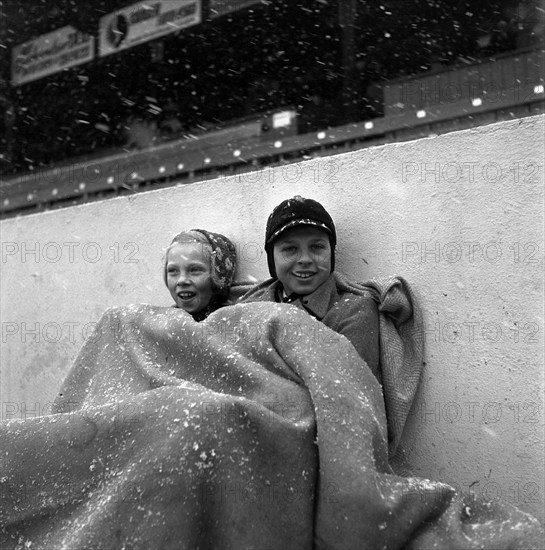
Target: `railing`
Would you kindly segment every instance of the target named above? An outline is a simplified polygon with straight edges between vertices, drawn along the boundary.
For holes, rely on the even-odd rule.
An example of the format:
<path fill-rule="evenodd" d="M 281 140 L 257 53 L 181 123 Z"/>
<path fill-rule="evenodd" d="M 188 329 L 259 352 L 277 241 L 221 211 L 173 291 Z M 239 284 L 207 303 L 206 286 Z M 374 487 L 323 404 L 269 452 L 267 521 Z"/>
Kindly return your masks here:
<path fill-rule="evenodd" d="M 524 56 L 516 54 L 498 65 L 484 64 L 495 74 L 507 74 L 506 67 L 533 66 L 532 81 L 528 81 L 529 77 L 519 78 L 516 71 L 508 74 L 515 75 L 512 82 L 507 76 L 502 85 L 513 82 L 513 86 L 500 88 L 494 79 L 487 80 L 486 72 L 482 72 L 480 83 L 494 82 L 494 93 L 481 87 L 474 89 L 479 92 L 450 100 L 414 103 L 395 110 L 396 102 L 392 102 L 407 83 L 414 87 L 424 82 L 428 85 L 430 78 L 443 78 L 444 85 L 456 78 L 472 78 L 472 68 L 453 70 L 447 80 L 446 74 L 426 75 L 388 84 L 385 88 L 385 97 L 389 104 L 387 116 L 302 135 L 294 135 L 294 124 L 279 125 L 280 131 L 266 135 L 249 122 L 244 136 L 229 128 L 216 132 L 170 142 L 145 150 L 112 155 L 98 159 L 83 161 L 22 175 L 0 183 L 0 212 L 5 216 L 35 212 L 38 208 L 52 207 L 79 202 L 176 183 L 186 183 L 203 179 L 205 175 L 235 170 L 250 170 L 262 164 L 280 161 L 286 158 L 299 159 L 310 154 L 329 154 L 337 148 L 350 149 L 387 141 L 398 141 L 419 135 L 439 133 L 458 128 L 451 121 L 467 120 L 469 125 L 479 125 L 478 117 L 488 115 L 486 122 L 545 111 L 543 51 L 536 51 Z M 284 112 L 271 115 L 268 124 L 274 129 L 274 120 L 289 120 L 291 116 Z"/>
<path fill-rule="evenodd" d="M 543 76 L 545 72 L 545 58 L 543 50 L 522 50 L 499 56 L 493 60 L 486 60 L 458 67 L 453 67 L 394 80 L 384 86 L 384 116 L 393 115 L 408 111 L 429 108 L 439 104 L 451 103 L 467 99 L 472 100 L 486 96 L 491 100 L 508 92 L 518 99 L 522 98 L 522 88 L 529 85 L 543 84 Z"/>

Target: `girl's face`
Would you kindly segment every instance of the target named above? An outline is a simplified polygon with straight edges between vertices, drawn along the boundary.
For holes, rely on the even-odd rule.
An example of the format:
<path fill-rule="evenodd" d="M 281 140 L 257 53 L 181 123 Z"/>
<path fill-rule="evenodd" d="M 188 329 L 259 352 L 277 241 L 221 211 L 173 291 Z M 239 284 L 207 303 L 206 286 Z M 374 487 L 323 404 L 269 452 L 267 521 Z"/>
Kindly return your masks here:
<path fill-rule="evenodd" d="M 192 314 L 205 309 L 212 299 L 214 293 L 212 285 L 209 255 L 212 249 L 202 243 L 188 243 L 176 243 L 168 250 L 166 269 L 168 289 L 177 306 Z"/>
<path fill-rule="evenodd" d="M 329 277 L 331 270 L 331 248 L 327 232 L 314 226 L 302 225 L 286 231 L 274 242 L 273 249 L 274 264 L 277 276 L 288 295 L 294 293 L 305 295 L 312 293 Z"/>

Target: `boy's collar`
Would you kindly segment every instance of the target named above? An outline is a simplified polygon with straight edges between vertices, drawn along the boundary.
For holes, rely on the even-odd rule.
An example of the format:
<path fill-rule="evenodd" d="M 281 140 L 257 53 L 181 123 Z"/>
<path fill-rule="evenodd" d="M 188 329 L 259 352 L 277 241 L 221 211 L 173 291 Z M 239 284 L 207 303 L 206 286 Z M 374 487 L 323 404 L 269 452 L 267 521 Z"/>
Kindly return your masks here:
<path fill-rule="evenodd" d="M 314 316 L 319 320 L 323 318 L 334 303 L 338 300 L 338 296 L 335 279 L 332 272 L 327 280 L 318 287 L 315 291 L 310 294 L 302 296 L 298 298 L 303 306 Z M 277 295 L 280 299 L 279 301 L 284 301 L 285 293 L 281 283 L 278 280 Z"/>

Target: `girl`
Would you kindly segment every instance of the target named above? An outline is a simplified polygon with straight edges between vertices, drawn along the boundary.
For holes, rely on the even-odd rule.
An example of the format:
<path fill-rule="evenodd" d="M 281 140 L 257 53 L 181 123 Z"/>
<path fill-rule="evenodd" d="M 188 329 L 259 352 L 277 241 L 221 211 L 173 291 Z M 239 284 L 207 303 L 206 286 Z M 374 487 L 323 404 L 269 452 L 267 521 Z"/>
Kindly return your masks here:
<path fill-rule="evenodd" d="M 206 318 L 210 313 L 227 304 L 229 290 L 232 283 L 236 266 L 236 251 L 232 242 L 223 235 L 206 231 L 201 229 L 194 229 L 177 234 L 173 239 L 165 254 L 164 267 L 164 281 L 175 303 L 175 307 L 181 308 L 190 313 L 195 321 L 200 321 Z"/>

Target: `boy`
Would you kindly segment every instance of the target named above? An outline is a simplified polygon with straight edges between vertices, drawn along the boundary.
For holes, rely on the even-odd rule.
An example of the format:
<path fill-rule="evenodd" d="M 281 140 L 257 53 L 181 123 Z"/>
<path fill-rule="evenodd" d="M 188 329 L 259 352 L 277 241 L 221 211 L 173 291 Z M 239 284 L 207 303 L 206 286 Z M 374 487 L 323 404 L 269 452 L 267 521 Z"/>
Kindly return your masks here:
<path fill-rule="evenodd" d="M 304 310 L 333 330 L 345 336 L 352 344 L 380 382 L 379 365 L 379 342 L 378 307 L 371 294 L 351 292 L 334 273 L 335 261 L 336 231 L 332 218 L 319 202 L 297 196 L 284 201 L 275 208 L 267 220 L 265 243 L 269 271 L 272 278 L 258 285 L 242 296 L 240 302 L 263 301 L 273 301 L 290 303 Z"/>

